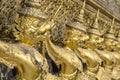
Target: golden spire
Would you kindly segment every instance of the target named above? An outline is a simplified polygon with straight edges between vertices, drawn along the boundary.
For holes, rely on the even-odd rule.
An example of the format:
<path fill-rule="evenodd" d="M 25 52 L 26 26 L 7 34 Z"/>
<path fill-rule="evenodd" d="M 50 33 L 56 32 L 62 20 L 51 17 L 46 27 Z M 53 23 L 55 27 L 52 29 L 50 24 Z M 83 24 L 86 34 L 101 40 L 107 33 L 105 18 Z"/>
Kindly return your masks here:
<path fill-rule="evenodd" d="M 94 28 L 98 29 L 98 25 L 99 13 L 99 8 L 96 15 L 95 21 L 93 25 L 93 29 Z"/>
<path fill-rule="evenodd" d="M 82 23 L 83 23 L 84 15 L 84 11 L 86 3 L 86 0 L 84 0 L 82 7 L 81 11 L 80 9 L 79 21 Z"/>
<path fill-rule="evenodd" d="M 114 33 L 115 29 L 114 28 L 114 24 L 115 18 L 113 18 L 112 21 L 110 28 L 110 32 L 109 30 L 110 33 Z"/>

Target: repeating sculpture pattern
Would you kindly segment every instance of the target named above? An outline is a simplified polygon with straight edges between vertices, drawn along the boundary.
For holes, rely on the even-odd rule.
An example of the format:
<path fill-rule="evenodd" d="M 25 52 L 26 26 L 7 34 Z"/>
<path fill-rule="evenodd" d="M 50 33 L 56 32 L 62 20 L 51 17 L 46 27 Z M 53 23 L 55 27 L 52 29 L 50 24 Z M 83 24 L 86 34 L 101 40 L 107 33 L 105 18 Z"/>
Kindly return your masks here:
<path fill-rule="evenodd" d="M 0 80 L 120 80 L 120 41 L 120 20 L 113 14 L 99 5 L 93 0 L 0 0 L 0 7 Z"/>

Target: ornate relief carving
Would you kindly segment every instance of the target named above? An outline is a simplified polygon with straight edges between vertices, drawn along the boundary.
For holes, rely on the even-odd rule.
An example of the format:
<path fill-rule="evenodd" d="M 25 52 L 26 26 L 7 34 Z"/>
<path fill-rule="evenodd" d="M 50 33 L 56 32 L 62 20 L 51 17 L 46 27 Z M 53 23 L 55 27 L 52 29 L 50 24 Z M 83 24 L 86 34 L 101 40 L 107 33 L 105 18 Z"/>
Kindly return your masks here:
<path fill-rule="evenodd" d="M 21 1 L 11 0 L 6 3 L 4 3 L 8 0 L 1 0 L 0 11 L 0 34 L 1 38 L 0 45 L 0 80 L 11 78 L 8 80 L 67 80 L 105 80 L 109 80 L 113 79 L 118 80 L 120 79 L 119 75 L 120 75 L 120 31 L 119 27 L 120 23 L 120 20 L 115 16 L 92 0 L 50 0 L 29 0 Z M 6 30 L 9 34 L 12 33 L 10 37 L 6 36 Z M 6 72 L 2 71 L 7 68 Z M 10 17 L 14 12 L 14 16 Z M 11 72 L 11 76 L 7 75 Z M 54 69 L 57 69 L 55 74 Z M 13 3 L 13 7 L 11 7 L 12 5 Z M 3 38 L 4 35 L 4 40 Z"/>

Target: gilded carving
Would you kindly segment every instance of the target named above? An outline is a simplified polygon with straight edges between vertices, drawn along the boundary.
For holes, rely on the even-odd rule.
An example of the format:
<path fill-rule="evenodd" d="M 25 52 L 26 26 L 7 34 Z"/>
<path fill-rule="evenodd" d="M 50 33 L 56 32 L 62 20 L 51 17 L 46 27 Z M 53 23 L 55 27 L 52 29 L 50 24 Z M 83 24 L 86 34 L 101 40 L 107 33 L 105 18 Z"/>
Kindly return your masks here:
<path fill-rule="evenodd" d="M 49 1 L 43 0 L 22 0 L 18 1 L 14 0 L 0 0 L 0 7 L 0 80 L 114 80 L 119 80 L 120 70 L 120 27 L 119 29 L 120 22 L 119 18 L 108 10 L 104 7 L 98 4 L 97 1 L 89 0 L 47 0 Z"/>

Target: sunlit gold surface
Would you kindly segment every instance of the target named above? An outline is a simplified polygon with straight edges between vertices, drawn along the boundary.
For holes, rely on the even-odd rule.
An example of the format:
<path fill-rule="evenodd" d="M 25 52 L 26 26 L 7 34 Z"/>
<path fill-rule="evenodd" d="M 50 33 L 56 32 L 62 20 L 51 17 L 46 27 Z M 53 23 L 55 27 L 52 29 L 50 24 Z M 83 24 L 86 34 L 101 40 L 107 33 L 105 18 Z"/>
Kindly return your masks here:
<path fill-rule="evenodd" d="M 1 5 L 5 5 L 5 8 L 8 12 L 4 11 L 0 5 L 0 16 L 2 16 L 0 20 L 0 37 L 1 35 L 0 42 L 0 64 L 2 63 L 13 71 L 14 67 L 16 69 L 15 80 L 114 80 L 120 80 L 120 41 L 120 22 L 119 18 L 103 7 L 99 5 L 96 1 L 92 0 L 47 0 L 49 1 L 43 0 L 28 0 L 16 2 L 14 0 L 10 0 L 7 5 L 4 1 L 0 1 Z M 0 67 L 0 80 L 4 78 Z M 12 2 L 16 6 L 12 7 L 6 7 L 8 5 L 12 5 Z M 51 68 L 57 68 L 56 74 L 53 69 L 50 72 Z M 53 61 L 54 63 L 56 65 L 53 65 Z M 10 75 L 4 76 L 6 77 Z M 49 60 L 48 55 L 50 58 Z"/>

